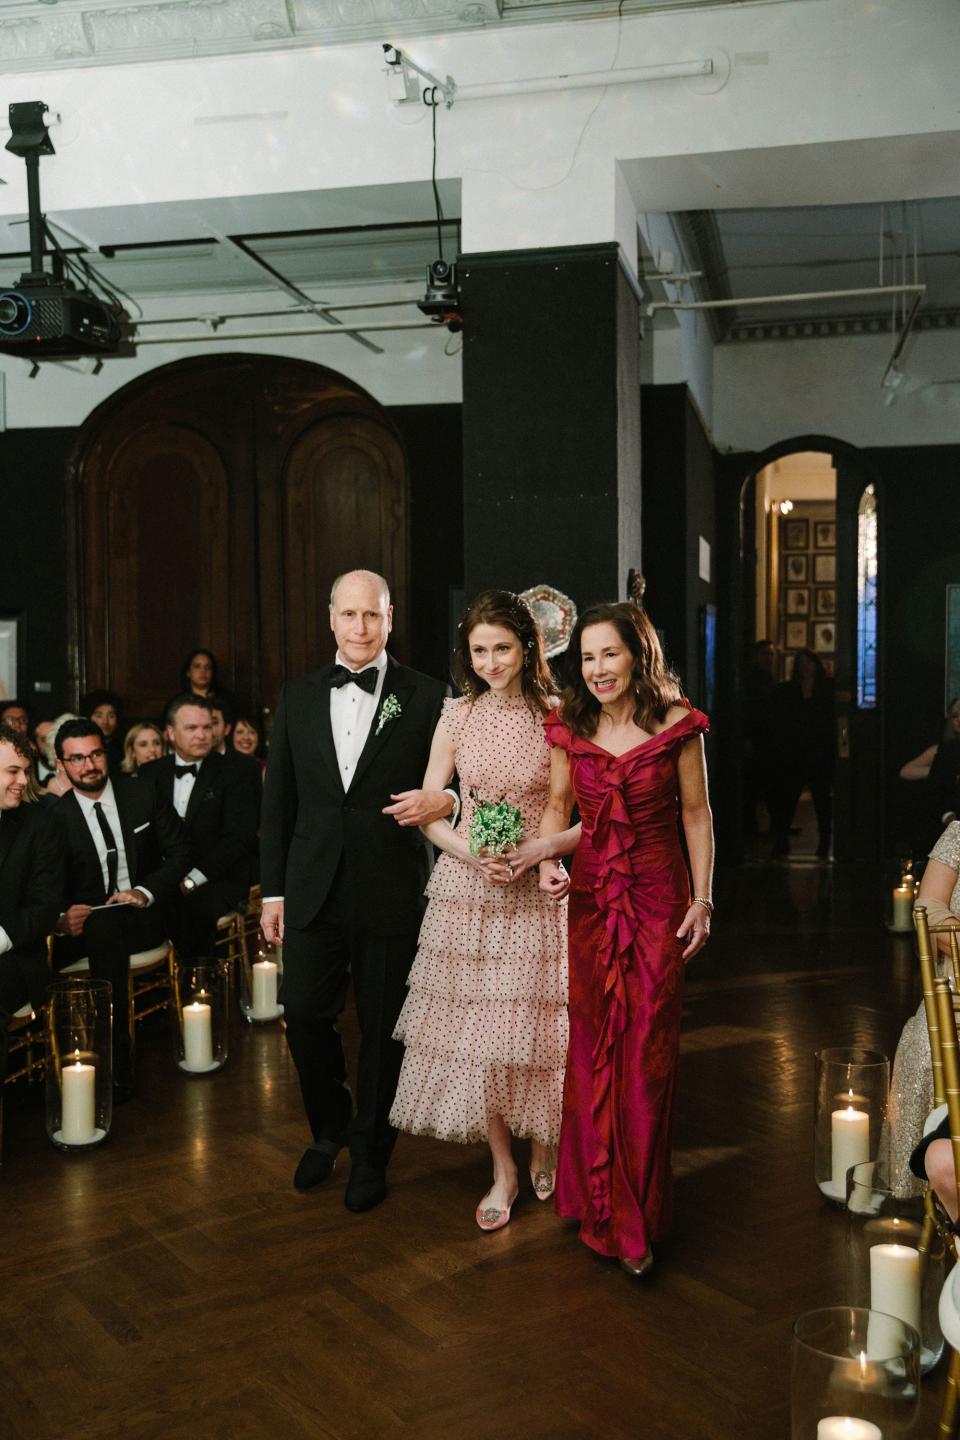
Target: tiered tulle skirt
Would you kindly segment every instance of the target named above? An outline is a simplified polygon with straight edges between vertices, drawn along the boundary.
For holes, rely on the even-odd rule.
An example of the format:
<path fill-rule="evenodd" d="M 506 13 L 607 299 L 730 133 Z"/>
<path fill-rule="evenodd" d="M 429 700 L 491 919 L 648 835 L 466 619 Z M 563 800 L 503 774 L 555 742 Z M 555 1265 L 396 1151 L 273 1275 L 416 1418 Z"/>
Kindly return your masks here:
<path fill-rule="evenodd" d="M 495 885 L 452 856 L 442 856 L 431 879 L 419 948 L 409 979 L 409 991 L 394 1034 L 407 1047 L 390 1121 L 404 1131 L 462 1142 L 484 1141 L 491 1118 L 500 1116 L 511 1133 L 555 1146 L 559 1136 L 567 1039 L 567 941 L 566 902 L 552 902 L 539 891 L 536 870 L 508 886 Z"/>

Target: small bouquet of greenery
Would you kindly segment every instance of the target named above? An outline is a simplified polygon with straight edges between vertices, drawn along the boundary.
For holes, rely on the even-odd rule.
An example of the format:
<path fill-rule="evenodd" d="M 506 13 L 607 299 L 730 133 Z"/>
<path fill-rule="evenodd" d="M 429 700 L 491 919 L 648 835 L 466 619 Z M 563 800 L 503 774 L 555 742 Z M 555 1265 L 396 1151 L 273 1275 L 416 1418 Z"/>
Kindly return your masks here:
<path fill-rule="evenodd" d="M 484 852 L 493 855 L 500 855 L 517 846 L 523 835 L 523 821 L 521 811 L 502 799 L 498 802 L 478 802 L 469 830 L 469 849 L 471 854 L 476 856 Z"/>

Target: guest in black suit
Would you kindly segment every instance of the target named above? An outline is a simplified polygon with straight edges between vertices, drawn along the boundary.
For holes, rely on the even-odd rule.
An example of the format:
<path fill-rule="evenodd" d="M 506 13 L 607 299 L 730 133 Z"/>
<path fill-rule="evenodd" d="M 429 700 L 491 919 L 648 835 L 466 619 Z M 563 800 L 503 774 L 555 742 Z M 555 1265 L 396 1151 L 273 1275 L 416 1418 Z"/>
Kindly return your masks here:
<path fill-rule="evenodd" d="M 59 832 L 47 808 L 23 802 L 34 757 L 24 734 L 0 723 L 0 1085 L 6 1068 L 6 1029 L 12 1014 L 29 1001 L 37 1010 L 43 1004 L 48 980 L 46 937 L 53 929 L 59 915 L 63 883 L 63 862 Z"/>
<path fill-rule="evenodd" d="M 103 734 L 95 723 L 82 719 L 66 722 L 57 733 L 56 750 L 60 769 L 72 787 L 51 809 L 62 835 L 66 859 L 65 894 L 68 904 L 60 919 L 55 961 L 61 965 L 87 955 L 92 976 L 111 981 L 114 1007 L 114 1085 L 117 1099 L 129 1098 L 134 1088 L 133 1038 L 127 1024 L 129 997 L 129 955 L 156 945 L 169 937 L 177 888 L 192 863 L 187 833 L 171 804 L 143 776 L 110 778 Z"/>
<path fill-rule="evenodd" d="M 298 1071 L 305 1108 L 314 1139 L 298 1167 L 293 1183 L 304 1190 L 331 1174 L 339 1148 L 348 1141 L 352 1166 L 344 1203 L 353 1211 L 367 1210 L 385 1198 L 386 1168 L 396 1135 L 388 1119 L 403 1051 L 392 1035 L 415 951 L 428 869 L 428 846 L 417 825 L 448 816 L 456 801 L 448 792 L 419 792 L 446 688 L 442 684 L 395 662 L 385 652 L 393 617 L 386 580 L 370 572 L 356 570 L 337 579 L 331 596 L 330 621 L 338 646 L 336 663 L 285 685 L 274 724 L 262 812 L 261 871 L 264 900 L 262 926 L 267 942 L 283 940 L 283 994 L 287 1041 Z M 337 1019 L 345 1003 L 348 970 L 352 976 L 361 1034 L 354 1116 Z"/>
<path fill-rule="evenodd" d="M 238 770 L 214 749 L 213 701 L 196 695 L 183 694 L 168 705 L 166 735 L 172 753 L 141 768 L 140 776 L 153 782 L 159 794 L 171 803 L 183 822 L 191 845 L 193 867 L 180 883 L 181 894 L 174 903 L 174 941 L 181 956 L 194 957 L 211 953 L 216 935 L 216 920 L 247 899 L 257 842 L 261 788 L 258 774 Z"/>

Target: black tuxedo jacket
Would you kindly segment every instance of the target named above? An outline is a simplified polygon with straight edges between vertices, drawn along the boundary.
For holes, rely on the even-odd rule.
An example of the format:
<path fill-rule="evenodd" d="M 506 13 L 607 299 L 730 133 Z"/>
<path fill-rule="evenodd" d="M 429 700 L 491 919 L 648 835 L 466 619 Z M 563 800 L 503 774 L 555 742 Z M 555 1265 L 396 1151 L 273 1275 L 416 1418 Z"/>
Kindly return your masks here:
<path fill-rule="evenodd" d="M 172 805 L 160 795 L 151 781 L 144 778 L 145 766 L 136 778 L 120 775 L 111 778 L 120 819 L 131 887 L 142 886 L 151 892 L 157 903 L 168 901 L 178 894 L 179 882 L 194 863 L 188 836 Z M 71 791 L 59 799 L 51 811 L 60 828 L 65 854 L 65 905 L 78 904 L 101 905 L 106 899 L 102 871 L 95 844 L 75 793 Z"/>
<path fill-rule="evenodd" d="M 0 812 L 0 923 L 12 942 L 12 949 L 0 956 L 0 966 L 10 962 L 18 962 L 27 982 L 30 1001 L 36 1009 L 43 1003 L 48 979 L 46 936 L 53 930 L 62 907 L 64 867 L 60 832 L 48 807 L 21 803 L 20 807 Z"/>
<path fill-rule="evenodd" d="M 183 821 L 192 850 L 192 865 L 201 871 L 209 881 L 226 881 L 235 886 L 238 897 L 247 894 L 256 850 L 261 793 L 259 769 L 255 761 L 256 774 L 233 766 L 224 755 L 212 751 L 200 764 Z M 153 782 L 159 794 L 173 806 L 176 756 L 168 755 L 142 767 L 137 777 Z"/>
<path fill-rule="evenodd" d="M 422 915 L 423 891 L 429 873 L 428 844 L 419 829 L 399 826 L 394 819 L 381 813 L 394 792 L 421 787 L 446 688 L 442 683 L 389 660 L 377 710 L 347 792 L 341 782 L 331 728 L 329 666 L 285 685 L 273 725 L 261 820 L 261 883 L 264 896 L 285 897 L 285 923 L 303 929 L 318 915 L 344 859 L 344 879 L 355 891 L 359 915 L 375 934 L 401 934 L 417 928 Z M 376 732 L 384 700 L 394 695 L 401 712 Z"/>

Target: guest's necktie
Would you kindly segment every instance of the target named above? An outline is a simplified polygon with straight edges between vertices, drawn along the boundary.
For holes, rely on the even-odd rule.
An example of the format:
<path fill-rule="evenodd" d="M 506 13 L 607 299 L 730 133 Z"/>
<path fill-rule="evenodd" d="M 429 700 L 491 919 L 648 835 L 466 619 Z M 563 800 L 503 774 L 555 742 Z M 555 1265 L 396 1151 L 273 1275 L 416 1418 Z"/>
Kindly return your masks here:
<path fill-rule="evenodd" d="M 349 683 L 354 683 L 368 694 L 373 694 L 376 688 L 379 676 L 377 666 L 370 666 L 360 672 L 354 672 L 342 665 L 337 664 L 332 668 L 330 680 L 332 688 L 340 688 Z"/>
<path fill-rule="evenodd" d="M 177 780 L 189 775 L 196 777 L 198 773 L 198 768 L 197 764 L 179 765 L 175 764 L 175 776 Z"/>
<path fill-rule="evenodd" d="M 94 812 L 97 818 L 106 847 L 106 852 L 108 877 L 107 894 L 108 898 L 116 892 L 118 887 L 118 851 L 115 837 L 100 802 L 96 801 L 93 806 Z"/>

